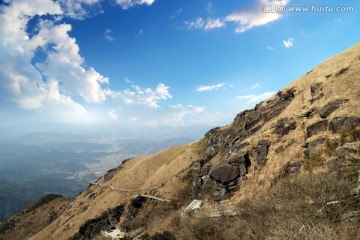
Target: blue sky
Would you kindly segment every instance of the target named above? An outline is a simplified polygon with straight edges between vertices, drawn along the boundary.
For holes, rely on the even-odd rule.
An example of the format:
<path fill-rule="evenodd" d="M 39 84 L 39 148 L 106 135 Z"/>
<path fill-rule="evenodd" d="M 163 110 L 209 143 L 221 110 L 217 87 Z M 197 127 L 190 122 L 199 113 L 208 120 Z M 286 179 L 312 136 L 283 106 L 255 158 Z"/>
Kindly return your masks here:
<path fill-rule="evenodd" d="M 212 0 L 41 0 L 5 0 L 0 7 L 0 114 L 1 128 L 7 128 L 45 123 L 105 124 L 113 126 L 132 127 L 188 126 L 203 125 L 212 126 L 229 124 L 239 112 L 267 98 L 329 57 L 350 47 L 360 40 L 360 5 L 358 1 L 315 1 L 277 0 L 228 1 Z M 333 7 L 334 11 L 294 12 L 288 8 L 295 7 Z M 264 13 L 261 9 L 265 6 L 284 7 L 283 11 Z M 348 12 L 335 11 L 339 7 L 354 7 Z"/>

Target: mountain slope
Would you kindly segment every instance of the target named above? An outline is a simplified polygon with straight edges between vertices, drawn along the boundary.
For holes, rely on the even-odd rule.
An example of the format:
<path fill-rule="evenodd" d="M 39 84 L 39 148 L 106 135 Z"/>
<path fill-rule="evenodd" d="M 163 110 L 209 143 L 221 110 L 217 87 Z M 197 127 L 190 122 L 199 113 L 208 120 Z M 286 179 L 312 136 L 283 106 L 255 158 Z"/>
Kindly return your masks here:
<path fill-rule="evenodd" d="M 202 140 L 190 144 L 168 149 L 153 155 L 131 159 L 104 175 L 73 200 L 60 217 L 29 239 L 101 239 L 100 233 L 113 225 L 120 226 L 134 235 L 143 232 L 153 233 L 165 230 L 181 223 L 183 209 L 193 197 L 204 201 L 204 209 L 210 209 L 209 215 L 214 214 L 219 202 L 224 202 L 228 212 L 234 212 L 230 208 L 247 200 L 252 201 L 261 196 L 264 200 L 279 185 L 288 179 L 314 172 L 356 173 L 360 168 L 359 160 L 360 140 L 359 128 L 360 120 L 360 43 L 348 50 L 329 59 L 298 79 L 269 99 L 259 104 L 254 108 L 238 114 L 233 123 L 227 126 L 210 130 Z M 145 196 L 133 196 L 141 194 L 157 197 L 162 201 L 150 200 Z M 183 236 L 179 238 L 189 239 L 198 238 Z M 332 199 L 327 198 L 325 205 Z M 209 226 L 203 221 L 203 226 Z"/>

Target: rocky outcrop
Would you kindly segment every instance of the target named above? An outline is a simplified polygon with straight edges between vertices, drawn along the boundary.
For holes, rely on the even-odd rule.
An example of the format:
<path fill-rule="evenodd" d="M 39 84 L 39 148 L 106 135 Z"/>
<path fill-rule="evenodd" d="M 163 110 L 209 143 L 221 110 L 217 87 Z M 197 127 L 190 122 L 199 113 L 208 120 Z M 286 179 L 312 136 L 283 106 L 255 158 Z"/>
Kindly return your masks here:
<path fill-rule="evenodd" d="M 308 143 L 305 143 L 304 147 L 306 148 L 305 152 L 304 153 L 306 159 L 307 157 L 307 159 L 318 151 L 317 150 L 318 145 L 319 145 L 325 142 L 325 139 L 323 138 L 319 138 L 317 139 L 316 139 Z"/>
<path fill-rule="evenodd" d="M 322 83 L 320 82 L 316 82 L 314 83 L 310 86 L 310 88 L 311 96 L 313 97 L 318 93 L 321 91 Z"/>
<path fill-rule="evenodd" d="M 309 118 L 313 116 L 316 111 L 316 108 L 311 108 L 300 116 L 303 116 L 301 117 Z"/>
<path fill-rule="evenodd" d="M 296 129 L 297 125 L 296 121 L 293 119 L 287 120 L 289 119 L 285 118 L 277 121 L 277 122 L 274 126 L 274 133 L 279 135 L 282 136 L 286 135 L 292 130 Z"/>
<path fill-rule="evenodd" d="M 213 167 L 210 171 L 209 175 L 211 179 L 217 182 L 219 182 L 223 185 L 227 185 L 231 182 L 239 178 L 240 174 L 239 168 L 231 165 L 225 161 Z"/>
<path fill-rule="evenodd" d="M 355 116 L 351 116 L 349 117 L 338 117 L 331 120 L 329 124 L 329 130 L 330 130 L 335 133 L 339 133 L 342 131 L 346 130 L 347 128 L 356 126 L 360 124 L 360 117 Z"/>
<path fill-rule="evenodd" d="M 267 160 L 267 157 L 268 151 L 270 144 L 268 141 L 260 141 L 257 146 L 256 148 L 256 152 L 257 158 L 256 156 L 257 164 L 260 166 L 266 165 L 265 164 Z"/>
<path fill-rule="evenodd" d="M 105 212 L 99 217 L 94 219 L 90 219 L 83 224 L 79 229 L 78 233 L 71 238 L 71 240 L 90 239 L 92 239 L 100 234 L 101 230 L 106 230 L 110 225 L 111 227 L 112 222 L 118 223 L 121 215 L 122 215 L 124 211 L 124 205 L 120 205 L 112 209 Z"/>
<path fill-rule="evenodd" d="M 322 131 L 326 131 L 327 130 L 328 122 L 327 120 L 321 120 L 323 121 L 316 122 L 307 127 L 307 138 L 308 138 Z"/>
<path fill-rule="evenodd" d="M 333 112 L 338 109 L 341 105 L 341 104 L 345 103 L 349 101 L 348 99 L 341 99 L 337 100 L 328 104 L 319 110 L 319 114 L 321 118 L 326 118 Z"/>

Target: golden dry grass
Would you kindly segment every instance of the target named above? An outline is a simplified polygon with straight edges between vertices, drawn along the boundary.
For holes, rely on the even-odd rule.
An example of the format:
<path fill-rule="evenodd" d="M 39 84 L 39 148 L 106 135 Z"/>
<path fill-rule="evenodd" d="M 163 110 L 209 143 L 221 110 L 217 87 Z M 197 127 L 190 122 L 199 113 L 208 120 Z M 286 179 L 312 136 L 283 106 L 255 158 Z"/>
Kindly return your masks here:
<path fill-rule="evenodd" d="M 255 168 L 256 164 L 254 160 L 245 180 L 241 181 L 239 189 L 230 200 L 230 202 L 239 202 L 266 193 L 272 184 L 272 180 L 276 177 L 287 162 L 304 160 L 302 144 L 306 141 L 310 141 L 321 136 L 333 136 L 328 132 L 323 132 L 306 140 L 306 126 L 320 120 L 320 116 L 316 114 L 308 119 L 301 117 L 303 113 L 313 107 L 318 109 L 328 103 L 338 99 L 350 99 L 350 101 L 342 105 L 341 108 L 332 113 L 328 118 L 329 119 L 339 116 L 360 115 L 360 43 L 350 49 L 333 57 L 316 67 L 309 73 L 298 79 L 286 87 L 283 91 L 292 88 L 296 89 L 295 97 L 282 113 L 270 121 L 266 122 L 258 132 L 245 140 L 251 144 L 243 150 L 251 150 L 259 140 L 269 140 L 271 144 L 266 165 L 259 170 Z M 150 156 L 137 157 L 123 164 L 120 170 L 116 170 L 113 178 L 106 182 L 103 177 L 98 180 L 96 185 L 91 186 L 76 198 L 58 220 L 30 239 L 65 239 L 74 235 L 85 221 L 100 215 L 109 208 L 113 208 L 121 204 L 126 204 L 134 194 L 148 192 L 164 198 L 175 199 L 186 184 L 179 178 L 193 163 L 201 158 L 201 141 L 169 149 Z M 285 117 L 294 118 L 298 124 L 296 129 L 292 131 L 287 135 L 280 138 L 273 132 L 273 125 L 277 120 Z M 315 82 L 322 82 L 324 96 L 319 100 L 311 102 L 312 97 L 310 91 L 310 86 Z M 164 218 L 150 223 L 152 229 L 161 231 Z M 117 188 L 132 189 L 144 189 L 132 192 L 122 192 L 111 190 L 110 185 Z M 222 160 L 222 156 L 216 155 L 209 163 L 214 165 Z M 166 216 L 166 222 L 171 221 L 172 215 Z M 222 128 L 222 130 L 232 128 L 231 124 Z M 338 75 L 345 68 L 349 68 L 345 73 Z M 95 194 L 95 198 L 90 199 L 89 194 Z M 88 207 L 84 211 L 84 204 Z M 287 149 L 284 152 L 278 149 Z M 261 105 L 267 105 L 266 101 Z M 103 188 L 98 184 L 104 184 Z"/>

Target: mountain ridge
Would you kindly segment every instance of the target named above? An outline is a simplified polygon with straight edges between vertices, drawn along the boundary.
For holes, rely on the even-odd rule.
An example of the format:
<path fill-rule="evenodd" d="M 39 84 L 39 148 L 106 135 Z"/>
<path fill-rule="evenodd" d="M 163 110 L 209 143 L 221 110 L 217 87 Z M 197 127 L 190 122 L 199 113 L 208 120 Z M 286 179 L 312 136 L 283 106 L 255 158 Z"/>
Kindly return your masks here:
<path fill-rule="evenodd" d="M 59 217 L 29 239 L 102 239 L 101 234 L 114 221 L 116 225 L 129 231 L 132 236 L 142 233 L 154 233 L 174 229 L 174 220 L 181 222 L 182 210 L 192 199 L 201 199 L 205 208 L 216 208 L 224 203 L 228 206 L 270 195 L 270 192 L 283 182 L 307 174 L 328 172 L 355 173 L 360 170 L 359 158 L 360 142 L 359 128 L 360 124 L 360 43 L 351 48 L 330 58 L 290 84 L 269 99 L 257 104 L 254 108 L 239 113 L 231 124 L 209 130 L 201 140 L 180 146 L 167 149 L 155 154 L 130 159 L 101 177 L 73 200 Z M 144 198 L 141 193 L 171 200 L 170 203 L 161 204 Z M 176 236 L 180 239 L 200 239 L 195 237 Z"/>

